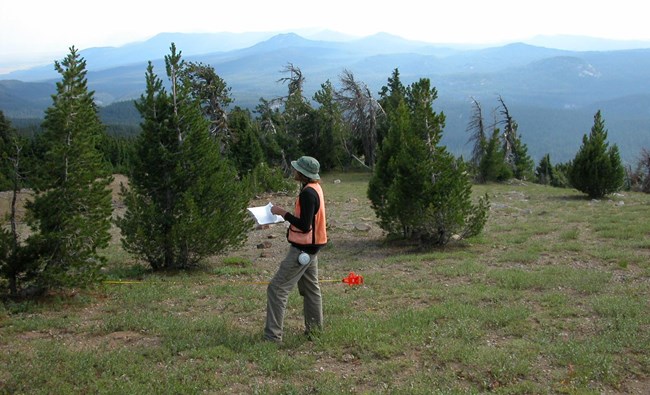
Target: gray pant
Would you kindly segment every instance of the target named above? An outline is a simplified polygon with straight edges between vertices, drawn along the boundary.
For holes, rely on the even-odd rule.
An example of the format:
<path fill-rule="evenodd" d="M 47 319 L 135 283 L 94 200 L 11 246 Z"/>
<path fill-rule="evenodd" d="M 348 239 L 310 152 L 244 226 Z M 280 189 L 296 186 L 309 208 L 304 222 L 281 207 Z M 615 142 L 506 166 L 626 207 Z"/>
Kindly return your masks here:
<path fill-rule="evenodd" d="M 308 333 L 312 330 L 322 328 L 323 317 L 322 310 L 322 298 L 318 280 L 318 262 L 317 255 L 310 255 L 312 261 L 305 266 L 298 264 L 298 256 L 301 251 L 291 245 L 288 254 L 282 262 L 267 288 L 267 312 L 264 336 L 267 340 L 281 341 L 283 334 L 283 321 L 289 295 L 297 283 L 300 294 L 303 298 L 303 311 L 305 323 L 305 332 Z"/>

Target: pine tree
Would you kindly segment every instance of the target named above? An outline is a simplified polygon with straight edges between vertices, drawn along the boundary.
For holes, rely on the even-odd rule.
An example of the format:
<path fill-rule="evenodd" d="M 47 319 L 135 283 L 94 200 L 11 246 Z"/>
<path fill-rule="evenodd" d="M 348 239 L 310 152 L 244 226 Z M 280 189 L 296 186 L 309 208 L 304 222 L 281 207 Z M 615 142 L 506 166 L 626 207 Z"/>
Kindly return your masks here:
<path fill-rule="evenodd" d="M 268 141 L 275 142 L 273 135 L 262 137 L 259 122 L 253 120 L 250 111 L 236 106 L 228 115 L 231 137 L 231 142 L 228 152 L 228 159 L 235 165 L 239 178 L 248 186 L 251 194 L 256 195 L 267 192 L 287 191 L 295 189 L 295 182 L 290 178 L 286 177 L 281 167 L 270 166 L 266 158 L 264 148 L 272 150 L 269 146 Z"/>
<path fill-rule="evenodd" d="M 353 73 L 345 69 L 340 78 L 342 88 L 336 92 L 335 98 L 343 112 L 344 118 L 350 131 L 351 143 L 348 151 L 352 157 L 368 168 L 373 169 L 375 165 L 378 145 L 378 117 L 384 112 L 376 99 L 374 99 L 368 87 L 364 84 L 355 80 Z M 363 155 L 363 158 L 359 158 L 355 155 Z"/>
<path fill-rule="evenodd" d="M 27 205 L 29 224 L 34 232 L 27 242 L 34 250 L 39 262 L 42 285 L 47 287 L 83 283 L 96 280 L 104 259 L 98 255 L 98 250 L 107 246 L 110 239 L 111 191 L 107 188 L 112 179 L 107 165 L 97 147 L 103 137 L 104 132 L 93 97 L 93 92 L 87 90 L 86 63 L 73 46 L 68 56 L 60 62 L 55 62 L 55 69 L 62 75 L 62 80 L 56 84 L 56 93 L 53 97 L 53 104 L 47 109 L 43 126 L 44 132 L 42 138 L 47 148 L 42 167 L 43 180 L 37 188 L 34 200 Z"/>
<path fill-rule="evenodd" d="M 403 84 L 400 77 L 399 69 L 395 68 L 392 74 L 387 80 L 387 84 L 380 89 L 378 103 L 386 114 L 390 113 L 396 110 L 400 103 L 407 96 L 406 88 Z M 389 123 L 387 121 L 387 117 L 379 117 L 377 121 L 377 143 L 379 147 L 382 145 L 384 137 L 388 134 Z"/>
<path fill-rule="evenodd" d="M 502 150 L 500 134 L 500 130 L 495 128 L 490 139 L 483 142 L 483 155 L 479 163 L 476 178 L 479 183 L 495 182 L 504 181 L 512 177 L 511 167 L 506 163 L 505 156 L 505 152 Z"/>
<path fill-rule="evenodd" d="M 584 134 L 582 144 L 574 159 L 570 164 L 568 177 L 571 185 L 578 190 L 586 194 L 591 198 L 601 198 L 609 194 L 620 190 L 624 183 L 625 171 L 620 158 L 618 147 L 614 145 L 608 148 L 607 137 L 607 131 L 600 110 L 594 115 L 594 124 L 589 135 Z"/>
<path fill-rule="evenodd" d="M 516 179 L 523 180 L 527 180 L 532 179 L 533 175 L 534 162 L 532 158 L 528 155 L 528 149 L 526 144 L 522 142 L 520 137 L 518 134 L 513 143 L 513 152 L 516 159 L 512 165 L 512 171 L 513 175 Z"/>
<path fill-rule="evenodd" d="M 630 169 L 629 173 L 630 181 L 630 186 L 632 190 L 646 193 L 650 193 L 650 150 L 643 148 L 641 152 L 634 171 Z"/>
<path fill-rule="evenodd" d="M 444 113 L 435 113 L 433 110 L 433 103 L 438 97 L 436 89 L 431 87 L 429 79 L 424 78 L 412 84 L 407 89 L 407 101 L 411 115 L 411 127 L 419 138 L 426 142 L 427 147 L 431 150 L 440 143 L 442 135 L 442 131 L 445 125 L 445 117 Z"/>
<path fill-rule="evenodd" d="M 474 109 L 469 124 L 468 122 L 467 130 L 470 134 L 469 143 L 472 143 L 472 153 L 470 161 L 470 165 L 476 172 L 485 154 L 485 144 L 487 139 L 485 131 L 486 127 L 484 121 L 482 108 L 479 102 L 473 98 L 472 99 Z"/>
<path fill-rule="evenodd" d="M 235 169 L 221 154 L 219 142 L 210 132 L 210 123 L 201 110 L 200 103 L 191 93 L 191 87 L 184 73 L 184 64 L 173 43 L 170 54 L 165 57 L 167 75 L 171 92 L 167 91 L 149 63 L 146 75 L 146 92 L 136 104 L 143 118 L 142 131 L 136 143 L 136 159 L 130 179 L 130 189 L 123 188 L 127 212 L 118 222 L 123 234 L 123 244 L 126 250 L 147 261 L 153 269 L 183 269 L 199 264 L 202 259 L 243 242 L 250 225 L 245 211 L 249 197 L 246 185 L 238 181 Z"/>
<path fill-rule="evenodd" d="M 536 180 L 537 183 L 545 185 L 551 185 L 555 178 L 554 169 L 551 163 L 550 154 L 547 153 L 541 160 L 535 172 Z"/>
<path fill-rule="evenodd" d="M 335 93 L 334 88 L 329 80 L 322 84 L 320 90 L 315 93 L 313 98 L 320 105 L 314 112 L 312 129 L 313 131 L 309 146 L 303 142 L 303 150 L 307 153 L 312 152 L 311 156 L 318 158 L 321 166 L 321 170 L 327 171 L 341 166 L 344 154 L 344 150 L 342 145 L 345 138 L 344 128 L 342 120 L 342 113 L 338 103 L 334 99 Z"/>
<path fill-rule="evenodd" d="M 278 107 L 271 101 L 260 98 L 260 103 L 256 106 L 255 111 L 258 115 L 257 121 L 260 129 L 259 132 L 260 142 L 264 152 L 264 156 L 268 164 L 274 167 L 279 167 L 285 173 L 289 173 L 291 169 L 287 166 L 283 149 L 280 144 L 286 134 L 285 127 L 282 114 L 280 112 Z"/>
<path fill-rule="evenodd" d="M 368 196 L 384 230 L 395 236 L 418 240 L 426 244 L 443 245 L 448 243 L 455 234 L 462 238 L 478 234 L 482 229 L 487 218 L 487 197 L 481 198 L 477 206 L 471 203 L 471 182 L 463 164 L 458 162 L 439 144 L 444 124 L 444 115 L 432 112 L 432 104 L 437 95 L 435 89 L 431 89 L 428 79 L 423 79 L 409 86 L 401 100 L 396 100 L 397 105 L 387 116 L 388 132 L 380 148 L 376 165 L 368 187 Z"/>
<path fill-rule="evenodd" d="M 502 122 L 504 124 L 503 143 L 503 150 L 506 162 L 510 167 L 513 176 L 518 179 L 524 180 L 532 178 L 534 164 L 533 160 L 529 157 L 527 146 L 521 140 L 518 130 L 518 124 L 514 119 L 511 114 L 503 99 L 500 96 L 498 99 L 502 108 L 501 113 L 504 118 Z"/>
<path fill-rule="evenodd" d="M 312 120 L 314 110 L 311 105 L 304 96 L 304 85 L 305 79 L 300 68 L 299 68 L 290 63 L 282 70 L 290 76 L 282 78 L 279 81 L 287 83 L 288 89 L 287 96 L 283 98 L 284 106 L 283 119 L 285 123 L 285 128 L 286 134 L 277 137 L 281 137 L 280 143 L 283 153 L 284 167 L 291 170 L 290 161 L 299 157 L 304 154 L 315 155 L 311 152 L 313 136 L 315 132 Z"/>
<path fill-rule="evenodd" d="M 24 249 L 20 241 L 20 236 L 18 232 L 18 195 L 25 184 L 24 180 L 25 176 L 24 163 L 26 159 L 22 149 L 27 146 L 27 142 L 18 136 L 16 131 L 1 110 L 0 113 L 0 179 L 2 179 L 3 190 L 11 191 L 10 211 L 7 216 L 9 223 L 9 227 L 3 226 L 0 230 L 0 275 L 7 280 L 11 296 L 16 296 L 21 286 L 18 281 L 27 282 L 32 279 L 27 275 L 32 271 L 34 262 L 24 259 Z"/>
<path fill-rule="evenodd" d="M 12 126 L 10 121 L 5 117 L 4 113 L 0 109 L 0 190 L 4 191 L 13 189 L 15 174 L 15 169 L 14 162 L 19 159 L 16 150 L 20 151 L 22 144 L 21 145 L 16 131 Z"/>
<path fill-rule="evenodd" d="M 230 146 L 227 152 L 229 158 L 236 168 L 240 177 L 244 177 L 265 161 L 259 135 L 256 130 L 249 111 L 236 106 L 229 114 L 229 127 L 232 137 Z"/>
<path fill-rule="evenodd" d="M 400 174 L 400 159 L 404 159 L 405 144 L 409 131 L 409 116 L 404 97 L 394 110 L 387 114 L 388 122 L 390 126 L 377 155 L 377 160 L 368 187 L 368 197 L 379 220 L 380 227 L 390 234 L 400 234 L 406 237 L 410 236 L 412 232 L 407 220 L 401 216 L 410 217 L 410 211 L 401 212 L 402 200 L 403 195 L 409 195 L 409 191 L 401 191 L 401 185 L 408 184 L 408 176 L 405 181 Z M 409 166 L 405 163 L 404 170 L 409 171 Z"/>
<path fill-rule="evenodd" d="M 188 83 L 191 87 L 193 97 L 199 101 L 203 114 L 210 122 L 210 134 L 219 139 L 224 149 L 222 150 L 227 150 L 230 140 L 230 135 L 226 110 L 228 106 L 233 100 L 230 96 L 230 89 L 225 82 L 216 72 L 212 66 L 200 63 L 189 62 L 186 67 L 181 71 L 186 74 L 182 77 L 187 77 Z"/>

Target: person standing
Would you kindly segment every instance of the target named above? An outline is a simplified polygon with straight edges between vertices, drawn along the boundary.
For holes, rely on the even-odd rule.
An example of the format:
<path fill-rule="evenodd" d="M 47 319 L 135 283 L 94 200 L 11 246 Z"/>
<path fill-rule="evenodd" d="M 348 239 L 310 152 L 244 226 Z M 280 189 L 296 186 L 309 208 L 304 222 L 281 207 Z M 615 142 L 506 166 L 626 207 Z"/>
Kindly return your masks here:
<path fill-rule="evenodd" d="M 270 210 L 273 214 L 282 216 L 290 224 L 287 233 L 287 239 L 290 244 L 289 250 L 267 288 L 267 312 L 263 339 L 281 343 L 283 335 L 283 323 L 289 294 L 297 283 L 299 292 L 303 299 L 303 310 L 306 336 L 323 328 L 322 297 L 318 279 L 318 252 L 327 242 L 325 202 L 319 174 L 320 164 L 314 157 L 303 156 L 291 162 L 294 172 L 294 179 L 302 184 L 295 206 L 293 214 L 278 206 L 273 205 Z"/>

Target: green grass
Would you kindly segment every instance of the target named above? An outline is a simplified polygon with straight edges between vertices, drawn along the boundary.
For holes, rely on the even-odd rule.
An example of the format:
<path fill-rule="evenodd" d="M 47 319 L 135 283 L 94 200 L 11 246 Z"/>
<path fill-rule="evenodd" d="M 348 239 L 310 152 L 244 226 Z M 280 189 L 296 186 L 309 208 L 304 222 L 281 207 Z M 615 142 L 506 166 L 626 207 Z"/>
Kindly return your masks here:
<path fill-rule="evenodd" d="M 8 302 L 0 307 L 0 394 L 89 393 L 182 394 L 217 393 L 267 394 L 346 393 L 471 394 L 492 392 L 502 394 L 557 394 L 648 393 L 650 382 L 650 195 L 625 192 L 623 197 L 594 202 L 571 190 L 532 185 L 480 185 L 473 188 L 476 197 L 488 193 L 493 206 L 483 234 L 440 249 L 401 243 L 387 243 L 366 198 L 367 174 L 324 175 L 332 241 L 319 257 L 321 277 L 336 280 L 351 271 L 364 275 L 364 286 L 352 287 L 336 282 L 323 283 L 325 329 L 311 340 L 303 337 L 302 301 L 296 290 L 290 296 L 285 322 L 285 339 L 281 346 L 261 341 L 266 305 L 266 285 L 281 258 L 264 259 L 252 243 L 213 259 L 197 271 L 174 274 L 153 273 L 116 247 L 107 250 L 109 282 L 88 290 L 71 290 L 38 300 Z M 354 228 L 357 223 L 371 224 L 370 232 Z M 286 243 L 281 237 L 272 243 Z"/>

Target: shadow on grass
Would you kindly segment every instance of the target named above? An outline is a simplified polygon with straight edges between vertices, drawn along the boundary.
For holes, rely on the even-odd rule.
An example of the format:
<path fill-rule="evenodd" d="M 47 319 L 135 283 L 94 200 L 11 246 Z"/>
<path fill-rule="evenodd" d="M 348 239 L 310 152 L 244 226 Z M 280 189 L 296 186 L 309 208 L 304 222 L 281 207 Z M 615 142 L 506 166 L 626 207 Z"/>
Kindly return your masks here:
<path fill-rule="evenodd" d="M 549 200 L 562 201 L 584 201 L 588 202 L 594 199 L 590 198 L 586 195 L 551 195 L 547 197 Z"/>
<path fill-rule="evenodd" d="M 444 246 L 422 243 L 417 240 L 397 239 L 382 238 L 376 239 L 349 239 L 337 240 L 331 243 L 332 245 L 328 246 L 327 253 L 335 256 L 338 251 L 345 251 L 347 257 L 362 257 L 366 259 L 380 259 L 403 255 L 418 254 L 436 252 L 448 252 L 461 251 L 467 248 L 467 243 L 463 240 L 451 242 Z"/>

